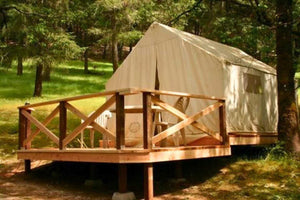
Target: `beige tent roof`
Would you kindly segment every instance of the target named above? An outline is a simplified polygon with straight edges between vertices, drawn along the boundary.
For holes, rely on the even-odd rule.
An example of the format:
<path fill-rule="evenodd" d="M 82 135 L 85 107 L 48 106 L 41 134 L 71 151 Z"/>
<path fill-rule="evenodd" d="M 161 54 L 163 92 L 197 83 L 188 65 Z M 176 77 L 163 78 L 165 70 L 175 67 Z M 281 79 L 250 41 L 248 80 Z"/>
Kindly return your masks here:
<path fill-rule="evenodd" d="M 160 35 L 156 35 L 156 37 L 152 37 L 142 41 L 141 42 L 143 43 L 136 46 L 141 47 L 156 44 L 158 44 L 167 40 L 174 39 L 174 37 L 178 37 L 188 42 L 198 48 L 199 48 L 207 53 L 216 57 L 221 61 L 227 62 L 244 67 L 251 68 L 267 73 L 271 74 L 276 75 L 276 69 L 254 58 L 241 50 L 240 49 L 223 44 L 207 39 L 203 37 L 191 34 L 156 22 L 154 22 L 149 28 L 145 35 L 146 36 L 150 34 L 147 32 L 152 32 Z M 164 31 L 161 30 L 157 31 L 153 31 L 153 29 L 163 29 Z"/>

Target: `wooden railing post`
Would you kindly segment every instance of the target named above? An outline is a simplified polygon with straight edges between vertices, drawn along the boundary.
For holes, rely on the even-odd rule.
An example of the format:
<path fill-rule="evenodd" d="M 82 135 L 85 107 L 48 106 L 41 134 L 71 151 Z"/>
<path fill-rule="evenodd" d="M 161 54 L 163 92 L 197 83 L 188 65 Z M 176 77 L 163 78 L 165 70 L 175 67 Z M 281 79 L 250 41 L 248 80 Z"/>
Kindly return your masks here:
<path fill-rule="evenodd" d="M 25 139 L 29 138 L 28 137 L 31 133 L 31 124 L 30 119 L 29 121 L 26 117 L 25 122 Z M 26 143 L 28 144 L 24 144 L 25 149 L 30 149 L 31 147 L 31 142 Z M 30 115 L 32 110 L 30 109 L 29 109 L 25 111 L 27 111 Z"/>
<path fill-rule="evenodd" d="M 66 136 L 67 126 L 67 111 L 65 105 L 65 101 L 61 101 L 59 105 L 59 148 L 60 150 L 64 149 L 63 140 L 64 140 Z"/>
<path fill-rule="evenodd" d="M 22 114 L 23 109 L 24 110 L 30 114 L 31 114 L 31 109 L 24 109 L 20 108 L 19 111 L 19 149 L 29 149 L 31 146 L 31 142 L 29 142 L 26 144 L 24 144 L 24 142 L 31 132 L 31 124 L 29 120 Z M 25 173 L 29 173 L 31 170 L 31 160 L 26 159 L 24 162 Z M 25 105 L 29 105 L 29 103 L 25 103 Z"/>
<path fill-rule="evenodd" d="M 222 141 L 224 145 L 228 145 L 229 143 L 229 139 L 227 134 L 226 125 L 226 115 L 225 100 L 219 100 L 220 103 L 222 103 L 222 106 L 219 107 L 219 117 L 220 133 L 221 137 L 222 135 L 223 140 L 224 141 Z"/>
<path fill-rule="evenodd" d="M 22 110 L 24 109 L 20 108 L 19 111 L 19 149 L 24 149 L 25 147 L 24 148 L 24 143 L 26 132 L 26 119 L 24 115 L 22 114 Z"/>
<path fill-rule="evenodd" d="M 119 149 L 124 149 L 125 147 L 125 118 L 124 101 L 124 95 L 120 95 L 118 92 L 116 95 L 116 148 Z"/>
<path fill-rule="evenodd" d="M 144 149 L 152 149 L 153 144 L 152 143 L 152 139 L 153 135 L 152 130 L 152 120 L 151 101 L 151 93 L 147 92 L 144 92 L 143 95 L 143 145 Z"/>
<path fill-rule="evenodd" d="M 31 108 L 28 108 L 24 109 L 19 109 L 19 149 L 23 149 L 22 148 L 26 149 L 30 149 L 31 147 L 31 142 L 29 142 L 26 144 L 24 143 L 25 141 L 31 133 L 31 124 L 30 120 L 27 119 L 22 113 L 23 110 L 31 114 L 32 109 Z M 25 105 L 29 105 L 29 103 L 25 103 Z"/>

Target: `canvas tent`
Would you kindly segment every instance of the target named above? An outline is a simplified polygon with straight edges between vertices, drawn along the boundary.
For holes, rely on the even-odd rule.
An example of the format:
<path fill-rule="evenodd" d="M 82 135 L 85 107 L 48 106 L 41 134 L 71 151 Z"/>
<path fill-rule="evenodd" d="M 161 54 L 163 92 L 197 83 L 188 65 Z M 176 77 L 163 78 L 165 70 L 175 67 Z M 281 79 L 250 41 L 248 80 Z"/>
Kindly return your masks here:
<path fill-rule="evenodd" d="M 201 94 L 209 96 L 222 97 L 226 98 L 226 117 L 227 131 L 230 133 L 257 133 L 272 134 L 277 132 L 277 118 L 278 113 L 277 104 L 277 93 L 276 70 L 273 68 L 255 59 L 239 49 L 222 44 L 208 39 L 175 29 L 159 23 L 154 22 L 122 64 L 106 84 L 106 89 L 111 90 L 123 88 L 140 88 L 155 89 L 158 77 L 160 90 L 176 91 L 197 94 Z M 141 118 L 138 114 L 134 115 L 126 116 L 126 138 L 141 138 L 142 124 Z M 216 113 L 199 120 L 204 124 L 211 129 L 218 131 L 218 115 Z M 207 106 L 209 102 L 192 100 L 186 112 L 188 114 Z M 134 105 L 141 104 L 141 96 L 139 97 L 129 97 L 125 99 L 126 105 Z M 161 97 L 171 105 L 177 100 L 173 97 Z M 114 123 L 110 121 L 111 128 Z"/>

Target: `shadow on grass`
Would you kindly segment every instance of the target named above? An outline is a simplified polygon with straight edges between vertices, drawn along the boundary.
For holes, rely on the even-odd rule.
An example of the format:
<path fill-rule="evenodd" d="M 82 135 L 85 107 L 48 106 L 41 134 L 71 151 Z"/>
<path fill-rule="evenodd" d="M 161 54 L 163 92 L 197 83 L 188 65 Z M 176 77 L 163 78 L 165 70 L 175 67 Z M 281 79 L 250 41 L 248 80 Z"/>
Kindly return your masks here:
<path fill-rule="evenodd" d="M 109 164 L 88 163 L 82 162 L 64 162 L 54 161 L 54 162 L 35 168 L 28 174 L 22 173 L 17 174 L 10 178 L 20 180 L 24 180 L 29 183 L 36 184 L 42 187 L 46 188 L 49 186 L 53 187 L 58 190 L 61 190 L 65 192 L 69 192 L 76 191 L 81 193 L 87 196 L 94 196 L 98 198 L 91 198 L 94 199 L 98 199 L 100 197 L 108 197 L 110 200 L 113 192 L 117 191 L 117 176 L 118 170 L 117 165 Z M 94 185 L 89 184 L 89 180 L 96 180 Z M 93 166 L 93 175 L 91 174 L 91 166 Z"/>
<path fill-rule="evenodd" d="M 80 190 L 89 193 L 93 193 L 100 196 L 111 196 L 114 192 L 118 191 L 118 164 L 110 164 L 70 162 L 54 162 L 49 164 L 33 169 L 31 173 L 25 175 L 27 181 L 44 185 L 53 185 L 59 189 L 68 190 Z M 175 170 L 177 162 L 167 162 L 154 164 L 154 187 L 155 195 L 160 195 L 168 193 L 172 193 L 178 191 L 196 184 L 200 184 L 219 173 L 220 169 L 224 167 L 228 162 L 228 160 L 224 158 L 212 158 L 208 159 L 204 159 L 181 161 L 183 172 L 183 177 L 187 181 L 179 183 L 174 182 L 175 176 Z M 138 199 L 143 199 L 143 164 L 127 164 L 128 176 L 128 190 L 133 191 Z M 86 186 L 87 180 L 91 180 L 89 179 L 102 180 L 96 182 L 96 185 Z M 23 177 L 25 174 L 19 174 L 15 176 Z M 93 165 L 93 170 L 91 170 L 91 165 Z"/>

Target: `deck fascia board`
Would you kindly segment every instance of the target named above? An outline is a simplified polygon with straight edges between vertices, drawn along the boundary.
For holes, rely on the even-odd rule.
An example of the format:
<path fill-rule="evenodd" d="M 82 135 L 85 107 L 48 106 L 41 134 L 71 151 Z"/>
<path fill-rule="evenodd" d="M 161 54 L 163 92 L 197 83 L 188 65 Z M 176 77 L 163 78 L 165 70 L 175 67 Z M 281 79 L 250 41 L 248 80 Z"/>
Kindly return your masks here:
<path fill-rule="evenodd" d="M 65 161 L 84 162 L 112 163 L 150 163 L 170 161 L 203 158 L 212 157 L 227 156 L 231 155 L 230 146 L 208 146 L 206 147 L 202 146 L 200 147 L 175 148 L 156 148 L 151 151 L 145 150 L 129 150 L 118 150 L 88 149 L 84 150 L 70 149 L 63 150 L 49 149 L 41 149 L 21 150 L 17 151 L 18 159 L 43 160 Z"/>

